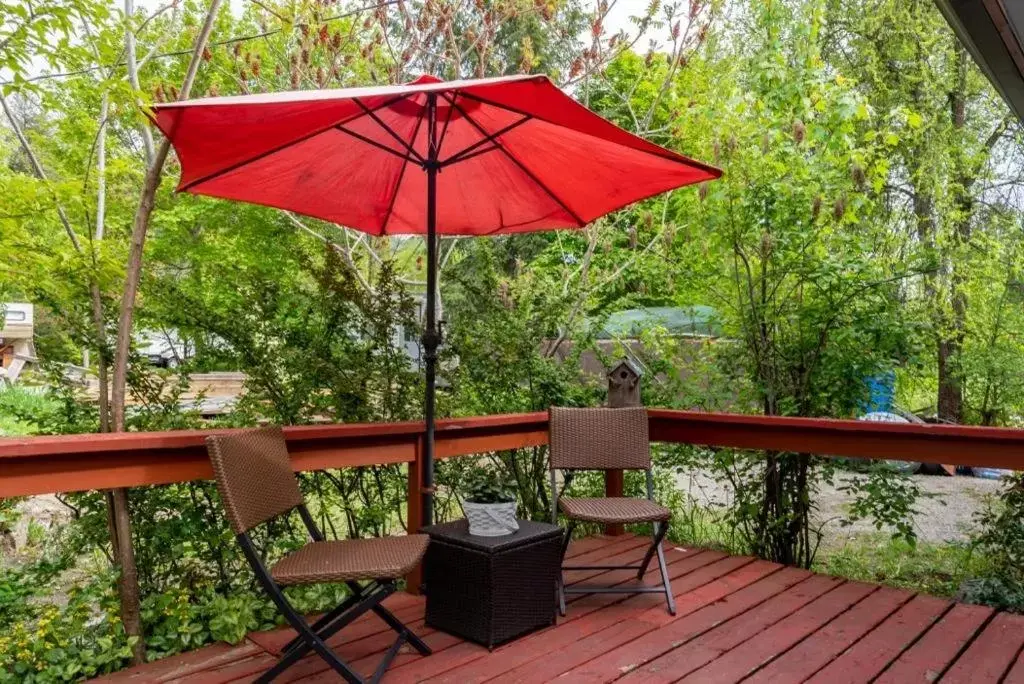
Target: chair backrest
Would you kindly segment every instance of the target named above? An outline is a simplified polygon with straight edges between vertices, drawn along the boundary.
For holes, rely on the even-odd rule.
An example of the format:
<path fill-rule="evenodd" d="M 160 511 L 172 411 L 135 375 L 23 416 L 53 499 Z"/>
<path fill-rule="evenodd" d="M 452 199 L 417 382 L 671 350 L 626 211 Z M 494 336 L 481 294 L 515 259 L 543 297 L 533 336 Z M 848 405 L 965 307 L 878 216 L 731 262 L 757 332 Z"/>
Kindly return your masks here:
<path fill-rule="evenodd" d="M 219 490 L 229 521 L 236 533 L 241 534 L 270 519 L 301 505 L 303 501 L 290 461 L 282 431 L 279 427 L 268 427 L 232 434 L 207 436 L 206 442 Z"/>
<path fill-rule="evenodd" d="M 549 412 L 549 433 L 550 465 L 552 469 L 582 469 L 599 470 L 622 469 L 649 469 L 651 465 L 647 411 L 642 407 L 616 408 L 572 408 L 550 407 Z"/>

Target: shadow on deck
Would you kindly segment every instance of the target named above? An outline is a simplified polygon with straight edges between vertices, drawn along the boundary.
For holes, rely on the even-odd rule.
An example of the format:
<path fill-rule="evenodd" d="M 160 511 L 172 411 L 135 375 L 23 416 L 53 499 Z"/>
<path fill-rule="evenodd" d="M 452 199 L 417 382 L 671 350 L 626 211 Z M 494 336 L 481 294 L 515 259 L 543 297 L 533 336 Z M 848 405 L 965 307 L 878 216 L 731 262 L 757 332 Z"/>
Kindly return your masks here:
<path fill-rule="evenodd" d="M 677 617 L 667 615 L 662 595 L 572 595 L 567 614 L 556 626 L 526 636 L 492 651 L 423 626 L 424 599 L 401 593 L 388 598 L 389 607 L 423 637 L 435 653 L 425 658 L 406 651 L 398 656 L 384 679 L 388 682 L 609 682 L 803 682 L 834 684 L 845 682 L 1024 682 L 1024 616 L 998 613 L 989 608 L 956 603 L 910 592 L 833 578 L 746 557 L 668 545 L 666 554 L 678 609 Z M 110 675 L 102 681 L 215 683 L 248 682 L 271 666 L 293 632 L 281 629 L 251 634 L 238 646 L 219 644 Z M 329 643 L 368 677 L 394 635 L 372 614 L 356 621 Z M 649 540 L 627 536 L 587 538 L 571 545 L 569 553 L 577 563 L 638 563 Z M 319 659 L 311 656 L 292 667 L 277 681 L 334 682 L 342 680 Z M 629 571 L 575 572 L 566 581 L 605 583 L 634 581 Z M 657 585 L 657 567 L 652 568 L 644 580 Z"/>

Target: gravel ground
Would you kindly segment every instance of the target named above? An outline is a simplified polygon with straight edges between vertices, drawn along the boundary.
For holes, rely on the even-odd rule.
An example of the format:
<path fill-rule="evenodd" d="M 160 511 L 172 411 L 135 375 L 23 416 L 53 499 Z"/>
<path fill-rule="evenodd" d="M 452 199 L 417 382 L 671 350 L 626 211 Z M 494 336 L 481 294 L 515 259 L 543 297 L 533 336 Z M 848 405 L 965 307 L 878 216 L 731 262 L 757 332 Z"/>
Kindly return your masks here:
<path fill-rule="evenodd" d="M 936 543 L 966 540 L 969 535 L 974 514 L 983 508 L 987 499 L 1001 488 L 1000 481 L 964 476 L 949 477 L 926 475 L 912 475 L 922 492 L 915 505 L 914 524 L 919 540 Z M 834 485 L 823 485 L 816 499 L 819 509 L 816 514 L 817 523 L 825 522 L 822 544 L 825 549 L 842 545 L 847 540 L 862 534 L 877 532 L 869 520 L 863 520 L 844 527 L 839 523 L 847 514 L 852 495 L 839 490 L 842 482 L 855 476 L 843 474 L 837 477 Z M 708 472 L 692 471 L 677 476 L 678 487 L 701 505 L 728 504 L 732 495 L 731 488 L 712 479 Z"/>

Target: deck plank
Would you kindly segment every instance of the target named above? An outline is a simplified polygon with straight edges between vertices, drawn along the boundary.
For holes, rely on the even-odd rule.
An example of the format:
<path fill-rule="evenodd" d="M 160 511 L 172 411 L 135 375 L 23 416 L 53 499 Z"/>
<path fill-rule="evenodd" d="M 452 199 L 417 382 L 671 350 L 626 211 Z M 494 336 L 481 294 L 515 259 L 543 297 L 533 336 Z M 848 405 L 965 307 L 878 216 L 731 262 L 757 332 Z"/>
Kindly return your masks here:
<path fill-rule="evenodd" d="M 497 650 L 486 657 L 446 672 L 444 676 L 432 681 L 460 684 L 486 681 L 555 651 L 572 648 L 579 641 L 620 621 L 636 617 L 654 605 L 664 606 L 664 598 L 656 594 L 620 595 L 588 595 L 573 605 L 569 612 L 570 618 L 555 627 L 523 638 Z M 703 555 L 698 554 L 668 565 L 673 595 L 680 596 L 752 562 L 749 558 L 724 557 L 706 565 L 698 565 Z M 583 614 L 580 609 L 592 609 Z"/>
<path fill-rule="evenodd" d="M 1018 655 L 1015 662 L 1008 672 L 1003 681 L 1003 684 L 1024 684 L 1024 651 Z"/>
<path fill-rule="evenodd" d="M 523 664 L 492 680 L 496 683 L 533 683 L 542 684 L 621 645 L 628 649 L 634 649 L 649 639 L 662 623 L 646 619 L 644 613 L 584 638 L 573 644 L 572 648 L 550 653 L 540 660 Z M 677 625 L 691 622 L 685 619 L 704 608 L 723 600 L 732 593 L 778 572 L 782 566 L 764 561 L 755 561 L 684 594 L 677 596 L 677 614 L 671 617 L 663 607 L 653 608 L 670 620 L 663 625 Z"/>
<path fill-rule="evenodd" d="M 912 593 L 883 586 L 840 615 L 763 668 L 746 681 L 752 684 L 783 684 L 803 681 L 822 668 L 862 637 L 867 634 L 913 597 Z"/>
<path fill-rule="evenodd" d="M 993 614 L 993 609 L 981 606 L 960 604 L 953 607 L 876 679 L 876 684 L 908 684 L 933 682 L 957 656 L 960 651 Z"/>
<path fill-rule="evenodd" d="M 707 632 L 736 616 L 802 582 L 812 575 L 807 571 L 791 568 L 784 568 L 744 586 L 715 602 L 665 625 L 642 638 L 615 648 L 607 649 L 596 657 L 565 672 L 562 681 L 575 682 L 606 682 L 613 681 L 624 673 L 640 667 L 699 635 Z M 648 679 L 647 674 L 633 679 Z"/>
<path fill-rule="evenodd" d="M 950 601 L 919 594 L 870 633 L 808 680 L 808 684 L 856 684 L 870 680 L 879 674 L 952 606 Z"/>
<path fill-rule="evenodd" d="M 995 616 L 956 661 L 942 678 L 943 683 L 955 684 L 968 683 L 975 684 L 998 683 L 1013 664 L 1024 643 L 1024 616 L 1001 613 Z"/>
<path fill-rule="evenodd" d="M 794 613 L 680 680 L 684 682 L 707 684 L 728 683 L 740 681 L 817 630 L 876 590 L 876 586 L 848 581 L 810 603 Z"/>
<path fill-rule="evenodd" d="M 569 614 L 554 625 L 491 651 L 424 625 L 425 598 L 396 593 L 385 604 L 433 648 L 434 654 L 423 658 L 406 644 L 384 678 L 384 682 L 517 683 L 674 682 L 810 682 L 814 684 L 883 684 L 943 681 L 1024 684 L 1024 617 L 893 589 L 852 582 L 713 551 L 669 546 L 665 552 L 678 613 L 669 615 L 659 594 L 586 594 L 569 596 Z M 283 628 L 252 634 L 240 645 L 215 644 L 107 676 L 102 681 L 165 684 L 221 684 L 248 682 L 273 665 L 293 631 Z M 367 614 L 330 639 L 329 645 L 363 675 L 371 674 L 396 635 L 377 618 Z M 634 564 L 642 558 L 650 539 L 626 535 L 593 537 L 572 542 L 566 557 L 574 564 Z M 308 656 L 286 672 L 278 681 L 322 683 L 341 681 L 318 656 Z M 566 581 L 580 587 L 637 582 L 633 570 L 569 572 Z M 656 562 L 642 580 L 647 585 L 660 582 Z"/>
<path fill-rule="evenodd" d="M 108 675 L 98 680 L 105 682 L 169 682 L 198 676 L 205 671 L 232 664 L 237 661 L 263 655 L 263 650 L 256 644 L 247 640 L 242 643 L 234 646 L 223 643 L 212 644 L 196 650 L 165 658 L 132 668 Z"/>
<path fill-rule="evenodd" d="M 628 661 L 620 664 L 620 671 L 629 673 L 621 680 L 625 682 L 672 682 L 698 669 L 741 644 L 842 584 L 840 579 L 823 576 L 812 576 L 770 598 L 766 601 L 722 623 L 693 640 L 683 644 L 673 643 L 668 652 L 639 667 Z M 572 677 L 570 681 L 601 682 L 612 681 L 607 670 L 598 667 L 600 660 L 579 671 L 579 677 Z M 592 666 L 597 676 L 591 674 Z"/>

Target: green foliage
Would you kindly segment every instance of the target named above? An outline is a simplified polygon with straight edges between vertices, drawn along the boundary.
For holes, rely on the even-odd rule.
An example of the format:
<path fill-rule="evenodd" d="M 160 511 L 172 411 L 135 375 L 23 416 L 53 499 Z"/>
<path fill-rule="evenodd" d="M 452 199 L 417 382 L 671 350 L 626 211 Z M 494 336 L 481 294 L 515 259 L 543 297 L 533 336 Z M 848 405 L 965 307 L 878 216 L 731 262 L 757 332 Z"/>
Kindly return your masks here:
<path fill-rule="evenodd" d="M 579 367 L 582 351 L 589 345 L 581 317 L 571 318 L 575 294 L 556 282 L 560 272 L 539 267 L 524 272 L 522 263 L 531 257 L 545 261 L 557 247 L 544 236 L 513 236 L 492 240 L 466 241 L 458 245 L 457 257 L 444 273 L 444 297 L 447 307 L 446 345 L 442 350 L 442 376 L 450 385 L 450 391 L 441 394 L 439 401 L 442 412 L 458 415 L 480 415 L 492 413 L 542 411 L 553 405 L 591 405 L 597 403 L 603 392 L 594 379 L 580 376 Z M 538 448 L 493 454 L 492 463 L 504 481 L 514 484 L 524 514 L 533 519 L 549 519 L 547 448 Z M 437 482 L 457 491 L 466 466 L 453 461 L 439 464 Z M 566 340 L 569 350 L 552 342 L 559 338 Z"/>
<path fill-rule="evenodd" d="M 818 572 L 856 580 L 882 584 L 948 598 L 956 597 L 965 580 L 987 573 L 988 563 L 984 556 L 974 552 L 968 545 L 947 543 L 939 544 L 920 542 L 912 545 L 903 540 L 880 535 L 864 535 L 848 540 L 839 548 L 824 554 L 812 568 Z"/>
<path fill-rule="evenodd" d="M 462 493 L 465 501 L 484 504 L 491 503 L 510 503 L 516 501 L 516 495 L 495 469 L 487 468 L 477 468 L 470 471 L 462 481 Z"/>
<path fill-rule="evenodd" d="M 853 476 L 837 490 L 853 495 L 849 518 L 842 521 L 844 526 L 861 519 L 870 519 L 878 530 L 888 527 L 892 530 L 893 539 L 900 539 L 912 546 L 916 543 L 917 537 L 913 523 L 913 516 L 918 512 L 912 507 L 921 494 L 919 485 L 909 476 L 895 470 L 886 463 L 872 463 L 866 476 Z"/>
<path fill-rule="evenodd" d="M 64 434 L 94 432 L 97 426 L 97 410 L 87 398 L 82 387 L 65 378 L 60 368 L 52 366 L 44 369 L 43 378 L 47 383 L 42 386 L 0 386 L 0 415 L 11 421 L 12 431 L 16 425 L 19 434 Z"/>
<path fill-rule="evenodd" d="M 989 502 L 987 507 L 977 516 L 977 532 L 973 540 L 974 547 L 991 562 L 989 572 L 964 586 L 964 594 L 972 600 L 1024 613 L 1024 478 L 1019 473 L 1007 479 L 997 499 Z"/>
<path fill-rule="evenodd" d="M 16 620 L 8 624 L 0 637 L 0 682 L 8 683 L 63 682 L 77 681 L 120 669 L 130 658 L 132 641 L 126 636 L 117 616 L 117 596 L 112 583 L 100 581 L 69 592 L 67 605 L 62 608 L 51 604 L 41 609 L 30 619 Z"/>

